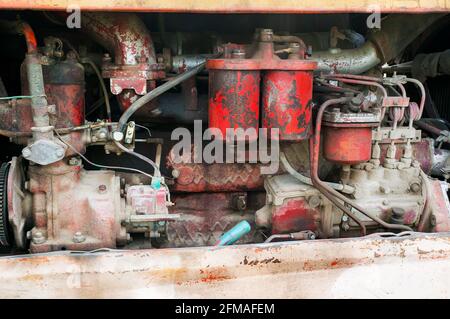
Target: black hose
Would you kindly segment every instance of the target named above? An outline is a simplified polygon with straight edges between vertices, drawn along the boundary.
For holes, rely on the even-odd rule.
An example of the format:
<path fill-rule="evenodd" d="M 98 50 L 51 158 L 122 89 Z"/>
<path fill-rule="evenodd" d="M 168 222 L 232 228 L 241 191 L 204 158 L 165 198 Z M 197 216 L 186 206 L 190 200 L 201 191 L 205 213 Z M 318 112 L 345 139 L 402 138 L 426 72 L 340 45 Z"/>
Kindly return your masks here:
<path fill-rule="evenodd" d="M 123 130 L 130 117 L 139 109 L 146 104 L 177 85 L 202 71 L 204 69 L 206 62 L 203 62 L 197 66 L 176 76 L 167 82 L 151 91 L 134 102 L 122 115 L 119 120 L 118 126 L 118 130 L 121 131 Z"/>

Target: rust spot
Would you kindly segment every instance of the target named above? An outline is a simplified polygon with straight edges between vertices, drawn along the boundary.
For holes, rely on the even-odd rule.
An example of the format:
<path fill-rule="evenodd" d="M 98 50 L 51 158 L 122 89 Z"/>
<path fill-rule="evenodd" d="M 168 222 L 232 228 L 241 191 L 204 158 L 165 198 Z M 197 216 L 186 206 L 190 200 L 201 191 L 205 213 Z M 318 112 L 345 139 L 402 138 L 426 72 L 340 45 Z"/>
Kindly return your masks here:
<path fill-rule="evenodd" d="M 245 256 L 244 261 L 240 263 L 242 264 L 243 263 L 244 265 L 255 266 L 259 264 L 268 264 L 272 263 L 277 264 L 282 262 L 280 260 L 273 257 L 264 259 L 262 260 L 257 260 L 257 259 L 249 261 L 247 258 L 247 256 Z"/>
<path fill-rule="evenodd" d="M 24 281 L 28 281 L 35 282 L 41 281 L 45 278 L 41 275 L 37 275 L 29 274 L 31 275 L 26 275 L 20 278 L 20 280 Z"/>
<path fill-rule="evenodd" d="M 201 282 L 205 282 L 220 281 L 224 280 L 231 279 L 231 277 L 224 275 L 220 275 L 209 273 L 204 277 L 200 279 Z"/>

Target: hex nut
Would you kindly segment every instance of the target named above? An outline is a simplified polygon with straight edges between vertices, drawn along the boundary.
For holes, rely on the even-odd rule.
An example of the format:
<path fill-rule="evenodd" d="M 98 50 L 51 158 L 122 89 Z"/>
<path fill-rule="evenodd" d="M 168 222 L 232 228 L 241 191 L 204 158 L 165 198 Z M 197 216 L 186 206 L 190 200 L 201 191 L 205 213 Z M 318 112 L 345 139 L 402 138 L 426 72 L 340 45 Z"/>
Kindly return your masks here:
<path fill-rule="evenodd" d="M 86 239 L 86 238 L 82 233 L 78 231 L 78 232 L 75 233 L 73 237 L 73 242 L 76 243 L 81 243 L 85 241 Z"/>

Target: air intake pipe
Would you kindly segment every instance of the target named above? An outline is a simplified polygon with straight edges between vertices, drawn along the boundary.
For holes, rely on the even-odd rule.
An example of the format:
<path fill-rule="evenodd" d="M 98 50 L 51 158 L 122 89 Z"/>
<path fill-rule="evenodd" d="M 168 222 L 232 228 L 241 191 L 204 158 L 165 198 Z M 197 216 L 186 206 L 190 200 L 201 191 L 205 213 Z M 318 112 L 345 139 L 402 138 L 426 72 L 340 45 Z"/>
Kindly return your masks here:
<path fill-rule="evenodd" d="M 386 63 L 401 53 L 408 45 L 437 20 L 446 15 L 447 14 L 432 14 L 410 15 L 406 14 L 390 15 L 381 21 L 381 29 L 371 34 L 367 42 L 359 48 L 342 50 L 337 48 L 332 48 L 327 51 L 320 51 L 312 54 L 312 59 L 318 61 L 318 66 L 317 71 L 322 72 L 344 73 L 351 74 L 360 74 L 365 72 L 380 64 Z"/>
<path fill-rule="evenodd" d="M 106 56 L 103 62 L 102 71 L 103 77 L 110 79 L 111 92 L 116 95 L 123 109 L 126 109 L 141 96 L 144 95 L 155 87 L 155 80 L 164 76 L 163 66 L 159 66 L 157 63 L 153 42 L 149 32 L 144 24 L 141 20 L 138 15 L 131 13 L 115 13 L 87 12 L 82 15 L 81 22 L 83 31 L 104 47 L 107 51 L 113 55 L 112 59 Z"/>

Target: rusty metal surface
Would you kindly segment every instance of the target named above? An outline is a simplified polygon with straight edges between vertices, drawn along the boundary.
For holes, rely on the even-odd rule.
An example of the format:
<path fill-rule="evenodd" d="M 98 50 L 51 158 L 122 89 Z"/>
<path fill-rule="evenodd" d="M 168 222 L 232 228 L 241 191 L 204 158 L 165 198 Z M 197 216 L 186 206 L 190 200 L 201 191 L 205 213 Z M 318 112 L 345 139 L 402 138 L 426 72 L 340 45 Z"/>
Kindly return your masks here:
<path fill-rule="evenodd" d="M 84 171 L 80 164 L 72 166 L 61 161 L 52 165 L 44 166 L 31 166 L 29 172 L 30 178 L 28 190 L 33 195 L 33 203 L 31 210 L 34 222 L 34 226 L 30 234 L 31 241 L 30 252 L 45 252 L 57 250 L 89 250 L 104 247 L 115 248 L 117 244 L 126 242 L 126 231 L 121 223 L 124 219 L 123 212 L 118 210 L 125 205 L 120 197 L 120 181 L 113 171 Z"/>
<path fill-rule="evenodd" d="M 255 135 L 259 124 L 260 74 L 260 70 L 227 70 L 209 69 L 209 126 L 220 131 L 223 139 L 227 138 L 227 129 L 234 132 L 238 129 L 255 129 L 255 134 L 247 139 L 254 141 L 258 137 Z"/>
<path fill-rule="evenodd" d="M 172 148 L 167 157 L 167 167 L 172 169 L 176 177 L 174 185 L 172 185 L 171 190 L 177 192 L 221 192 L 259 190 L 263 188 L 264 179 L 261 173 L 261 164 L 243 163 L 213 163 L 209 164 L 201 163 L 194 163 L 194 158 L 190 156 L 195 154 L 194 147 L 192 154 L 183 154 L 181 162 L 176 161 L 181 158 Z"/>
<path fill-rule="evenodd" d="M 306 0 L 300 2 L 296 0 L 283 0 L 279 1 L 269 0 L 252 1 L 230 0 L 226 1 L 212 0 L 174 0 L 170 1 L 146 0 L 100 0 L 96 1 L 84 0 L 79 0 L 75 3 L 83 10 L 129 11 L 154 12 L 246 12 L 295 13 L 340 12 L 365 12 L 372 11 L 376 8 L 384 12 L 399 12 L 403 13 L 408 12 L 440 12 L 450 10 L 450 2 L 443 0 L 438 1 L 426 0 L 416 0 L 404 1 L 388 0 L 384 1 L 374 0 L 361 1 L 357 0 L 346 1 L 342 0 L 337 1 L 323 0 Z M 65 10 L 72 2 L 65 0 L 1 0 L 0 4 L 1 9 Z"/>
<path fill-rule="evenodd" d="M 169 223 L 167 234 L 168 242 L 161 244 L 165 247 L 177 247 L 212 246 L 217 242 L 224 232 L 229 230 L 235 225 L 243 220 L 247 220 L 252 226 L 252 230 L 250 233 L 239 240 L 239 244 L 249 243 L 262 242 L 262 237 L 257 227 L 254 227 L 254 212 L 263 206 L 265 201 L 265 194 L 262 192 L 253 192 L 249 193 L 241 192 L 231 192 L 225 193 L 222 192 L 218 193 L 202 193 L 172 194 L 172 198 L 176 205 L 170 207 L 170 213 L 182 216 L 179 220 Z"/>
<path fill-rule="evenodd" d="M 262 119 L 263 127 L 270 128 L 278 128 L 280 132 L 279 139 L 284 140 L 298 141 L 309 138 L 311 134 L 312 106 L 311 102 L 312 94 L 312 71 L 283 71 L 273 70 L 265 73 L 263 77 L 262 102 Z"/>
<path fill-rule="evenodd" d="M 285 244 L 269 244 L 236 246 L 221 248 L 200 248 L 124 251 L 77 254 L 64 253 L 0 258 L 0 271 L 2 283 L 1 298 L 49 297 L 68 298 L 118 298 L 122 297 L 141 298 L 226 298 L 231 297 L 242 298 L 250 296 L 257 298 L 444 298 L 450 297 L 450 233 L 434 235 L 420 235 L 392 238 L 368 237 L 360 239 L 304 241 Z"/>

